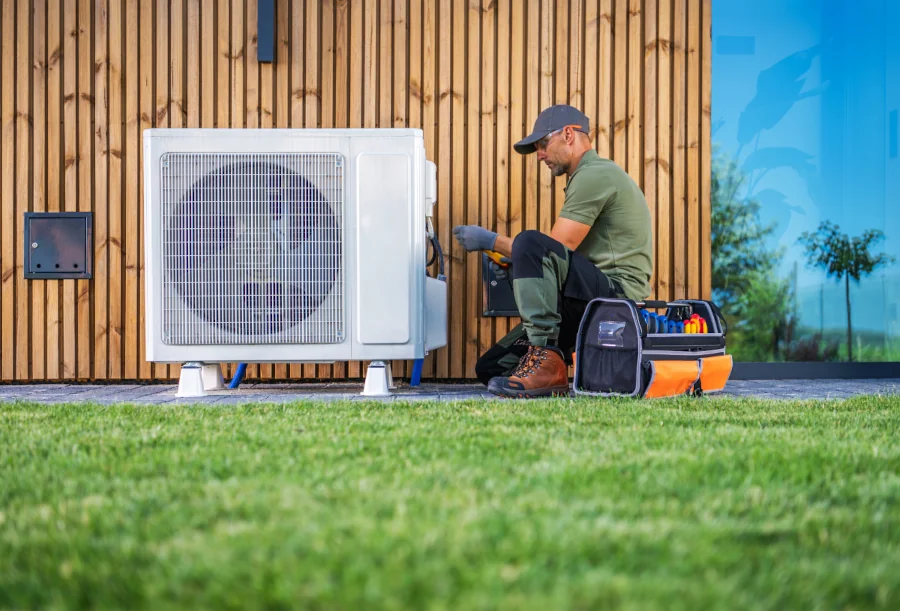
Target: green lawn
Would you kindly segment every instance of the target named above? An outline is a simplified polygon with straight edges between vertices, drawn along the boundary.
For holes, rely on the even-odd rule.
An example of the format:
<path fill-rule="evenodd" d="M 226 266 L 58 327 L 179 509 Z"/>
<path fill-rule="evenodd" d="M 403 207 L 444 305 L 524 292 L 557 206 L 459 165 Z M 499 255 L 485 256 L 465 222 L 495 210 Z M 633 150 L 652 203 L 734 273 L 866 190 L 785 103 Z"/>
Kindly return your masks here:
<path fill-rule="evenodd" d="M 770 402 L 716 398 L 652 402 L 595 400 L 399 405 L 368 403 L 185 407 L 0 404 L 0 608 L 78 608 L 531 609 L 900 609 L 900 398 L 865 397 L 845 402 Z"/>

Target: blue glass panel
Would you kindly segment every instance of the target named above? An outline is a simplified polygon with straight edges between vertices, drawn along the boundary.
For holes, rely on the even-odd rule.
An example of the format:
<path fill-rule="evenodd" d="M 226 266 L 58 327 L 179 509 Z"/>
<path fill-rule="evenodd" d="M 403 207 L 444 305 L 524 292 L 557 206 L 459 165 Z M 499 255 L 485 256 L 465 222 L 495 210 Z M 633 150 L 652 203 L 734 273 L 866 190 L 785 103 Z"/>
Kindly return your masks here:
<path fill-rule="evenodd" d="M 900 95 L 900 4 L 894 0 L 759 0 L 755 2 L 716 0 L 713 4 L 712 90 L 714 297 L 725 305 L 734 333 L 730 345 L 738 360 L 900 360 L 900 159 L 897 154 Z M 867 250 L 871 265 L 860 251 L 843 255 L 835 274 L 811 260 L 804 236 L 823 229 L 825 222 L 851 240 L 879 231 Z M 847 282 L 842 270 L 859 271 L 860 279 Z M 840 253 L 839 243 L 832 240 L 825 254 Z M 848 283 L 850 315 L 848 326 Z"/>

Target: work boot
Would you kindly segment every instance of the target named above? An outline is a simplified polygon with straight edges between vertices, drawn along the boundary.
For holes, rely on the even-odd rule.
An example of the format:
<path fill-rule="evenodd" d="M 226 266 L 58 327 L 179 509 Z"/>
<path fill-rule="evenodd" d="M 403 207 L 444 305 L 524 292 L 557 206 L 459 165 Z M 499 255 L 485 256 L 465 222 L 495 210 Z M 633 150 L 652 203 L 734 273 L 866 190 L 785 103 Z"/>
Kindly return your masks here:
<path fill-rule="evenodd" d="M 560 395 L 567 396 L 569 391 L 568 371 L 563 357 L 560 351 L 553 347 L 531 346 L 526 354 L 522 357 L 516 370 L 508 377 L 498 376 L 491 379 L 488 385 L 488 390 L 496 395 L 512 398 L 530 398 L 554 396 Z"/>

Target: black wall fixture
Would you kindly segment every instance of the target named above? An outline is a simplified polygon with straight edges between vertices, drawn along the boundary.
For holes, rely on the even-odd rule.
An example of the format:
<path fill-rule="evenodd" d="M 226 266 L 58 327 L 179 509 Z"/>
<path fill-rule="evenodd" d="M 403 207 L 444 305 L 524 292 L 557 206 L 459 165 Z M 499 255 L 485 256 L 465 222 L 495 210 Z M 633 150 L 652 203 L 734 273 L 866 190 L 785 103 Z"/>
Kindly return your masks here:
<path fill-rule="evenodd" d="M 258 0 L 258 21 L 257 50 L 258 62 L 263 63 L 270 63 L 274 61 L 275 16 L 275 0 Z"/>
<path fill-rule="evenodd" d="M 92 275 L 92 212 L 59 212 L 57 213 L 25 213 L 24 224 L 24 277 L 28 279 L 90 279 Z"/>

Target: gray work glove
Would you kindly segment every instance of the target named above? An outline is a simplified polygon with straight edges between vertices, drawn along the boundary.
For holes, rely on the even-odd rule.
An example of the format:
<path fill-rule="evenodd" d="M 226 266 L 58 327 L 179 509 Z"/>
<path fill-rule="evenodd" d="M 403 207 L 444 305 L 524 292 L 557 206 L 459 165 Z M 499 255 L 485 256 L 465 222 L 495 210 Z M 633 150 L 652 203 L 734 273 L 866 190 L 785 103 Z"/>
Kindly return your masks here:
<path fill-rule="evenodd" d="M 504 280 L 511 281 L 510 268 L 501 266 L 497 262 L 491 261 L 490 266 L 494 275 L 497 280 Z M 511 259 L 504 257 L 501 260 L 504 264 L 508 265 L 512 263 Z"/>
<path fill-rule="evenodd" d="M 458 242 L 465 250 L 469 252 L 485 250 L 492 250 L 497 237 L 496 233 L 488 230 L 476 225 L 455 226 L 453 232 L 454 236 Z"/>

